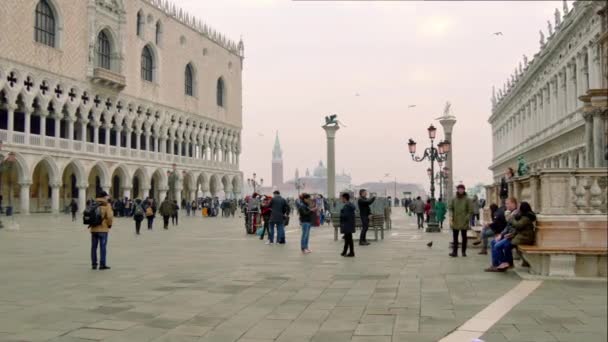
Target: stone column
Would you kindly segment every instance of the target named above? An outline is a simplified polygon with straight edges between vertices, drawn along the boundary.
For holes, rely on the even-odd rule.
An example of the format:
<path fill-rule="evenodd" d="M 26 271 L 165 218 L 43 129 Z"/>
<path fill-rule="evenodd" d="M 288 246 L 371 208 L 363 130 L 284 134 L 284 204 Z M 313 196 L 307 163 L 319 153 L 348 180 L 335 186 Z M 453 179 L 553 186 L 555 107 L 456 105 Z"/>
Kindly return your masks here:
<path fill-rule="evenodd" d="M 601 116 L 606 116 L 603 113 L 603 109 L 597 108 L 592 112 L 593 124 L 593 144 L 594 148 L 593 155 L 593 166 L 597 168 L 604 167 L 606 166 L 606 161 L 604 157 L 605 150 L 606 146 L 606 140 L 605 142 L 606 132 L 605 121 L 606 119 Z"/>
<path fill-rule="evenodd" d="M 599 52 L 597 43 L 591 43 L 588 47 L 588 65 L 589 71 L 588 69 L 589 79 L 589 89 L 597 89 L 601 88 L 601 72 L 599 62 Z"/>
<path fill-rule="evenodd" d="M 145 132 L 146 152 L 147 151 L 151 151 L 150 140 L 151 134 L 150 130 L 146 129 Z"/>
<path fill-rule="evenodd" d="M 574 102 L 575 82 L 574 74 L 575 70 L 575 66 L 570 62 L 566 68 L 566 106 L 566 114 L 570 114 L 574 109 Z"/>
<path fill-rule="evenodd" d="M 70 116 L 68 119 L 68 130 L 67 139 L 70 140 L 70 145 L 74 138 L 74 121 Z"/>
<path fill-rule="evenodd" d="M 24 116 L 25 114 L 25 125 L 24 129 L 25 135 L 25 143 L 28 144 L 30 143 L 29 140 L 31 124 L 31 117 L 33 110 L 34 109 L 26 108 L 25 111 Z"/>
<path fill-rule="evenodd" d="M 106 123 L 105 128 L 105 144 L 107 148 L 106 151 L 107 154 L 109 154 L 110 140 L 111 127 L 111 123 Z"/>
<path fill-rule="evenodd" d="M 167 194 L 167 190 L 165 189 L 160 189 L 158 190 L 159 198 L 157 199 L 160 203 L 161 202 L 166 198 Z"/>
<path fill-rule="evenodd" d="M 46 113 L 40 113 L 40 132 L 41 140 L 42 138 L 41 144 L 44 145 L 44 139 L 46 136 Z M 10 125 L 9 128 L 10 130 Z"/>
<path fill-rule="evenodd" d="M 453 128 L 457 120 L 456 120 L 455 116 L 451 115 L 445 116 L 444 114 L 439 120 L 443 128 L 445 140 L 450 141 L 450 151 L 447 155 L 446 167 L 449 168 L 448 176 L 445 182 L 445 198 L 448 204 L 453 197 L 453 189 L 454 191 L 453 182 L 454 169 L 453 166 L 452 157 L 454 153 L 454 143 L 452 137 Z"/>
<path fill-rule="evenodd" d="M 51 184 L 51 209 L 53 214 L 55 214 L 59 213 L 59 193 L 60 185 L 58 184 Z"/>
<path fill-rule="evenodd" d="M 20 213 L 23 215 L 29 215 L 30 213 L 30 190 L 31 182 L 21 182 L 19 183 L 20 187 Z"/>
<path fill-rule="evenodd" d="M 131 187 L 122 187 L 122 189 L 123 195 L 122 193 L 123 198 L 131 198 Z"/>
<path fill-rule="evenodd" d="M 136 148 L 138 151 L 141 150 L 141 137 L 142 131 L 143 130 L 140 129 L 136 130 Z"/>
<path fill-rule="evenodd" d="M 131 149 L 131 142 L 132 128 L 128 127 L 127 127 L 125 132 L 126 138 L 126 144 L 125 148 L 129 150 Z"/>
<path fill-rule="evenodd" d="M 560 119 L 564 117 L 568 114 L 567 106 L 567 92 L 566 75 L 566 71 L 562 70 L 559 74 L 558 78 L 559 82 L 559 86 L 558 87 L 559 91 L 558 96 L 559 117 Z"/>
<path fill-rule="evenodd" d="M 195 190 L 191 190 L 190 193 L 190 201 L 195 200 L 196 198 L 196 192 Z"/>
<path fill-rule="evenodd" d="M 100 123 L 96 122 L 93 122 L 93 128 L 94 134 L 93 141 L 97 148 L 97 145 L 99 145 L 99 131 Z"/>
<path fill-rule="evenodd" d="M 88 187 L 88 184 L 82 184 L 78 186 L 78 212 L 81 213 L 84 211 L 86 204 L 86 191 Z"/>
<path fill-rule="evenodd" d="M 335 139 L 336 133 L 340 128 L 337 123 L 334 125 L 326 125 L 322 126 L 326 133 L 327 141 L 327 196 L 328 200 L 335 199 L 336 194 L 335 183 Z"/>
<path fill-rule="evenodd" d="M 588 109 L 583 112 L 583 117 L 585 121 L 585 156 L 586 162 L 584 167 L 592 167 L 595 165 L 594 160 L 594 136 L 593 117 L 592 113 Z M 583 98 L 583 96 L 580 97 Z"/>
<path fill-rule="evenodd" d="M 60 138 L 60 128 L 61 118 L 58 113 L 55 113 L 54 116 L 55 135 L 53 136 L 56 138 Z"/>
<path fill-rule="evenodd" d="M 81 122 L 80 120 L 81 129 L 80 127 L 81 135 L 81 140 L 83 143 L 83 148 L 85 148 L 84 145 L 88 140 L 87 139 L 87 121 L 82 120 Z"/>
<path fill-rule="evenodd" d="M 159 135 L 155 135 L 154 144 L 154 152 L 159 153 L 160 151 L 159 144 L 159 140 L 160 140 L 158 136 Z"/>
<path fill-rule="evenodd" d="M 8 122 L 7 131 L 11 132 L 14 131 L 14 112 L 16 108 L 17 110 L 17 105 L 15 104 L 9 104 L 7 110 L 8 119 L 7 120 Z"/>

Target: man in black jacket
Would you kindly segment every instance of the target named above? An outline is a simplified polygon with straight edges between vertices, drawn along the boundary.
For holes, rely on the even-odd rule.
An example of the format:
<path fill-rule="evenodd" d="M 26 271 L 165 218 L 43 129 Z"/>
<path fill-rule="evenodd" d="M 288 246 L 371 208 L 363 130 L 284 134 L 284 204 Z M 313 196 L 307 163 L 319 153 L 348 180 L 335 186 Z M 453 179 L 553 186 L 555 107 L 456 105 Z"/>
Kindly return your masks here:
<path fill-rule="evenodd" d="M 355 231 L 355 212 L 356 208 L 350 201 L 350 193 L 343 193 L 341 196 L 341 200 L 344 205 L 340 212 L 340 231 L 344 236 L 344 245 L 343 252 L 340 254 L 345 257 L 355 257 L 354 248 L 353 237 L 352 235 Z M 348 253 L 349 248 L 350 252 Z"/>
<path fill-rule="evenodd" d="M 505 213 L 506 208 L 503 206 L 499 207 L 494 203 L 490 205 L 491 214 L 492 218 L 492 222 L 485 224 L 481 232 L 480 236 L 480 240 L 473 243 L 474 245 L 478 245 L 482 242 L 482 250 L 477 254 L 483 255 L 487 255 L 488 240 L 489 238 L 499 234 L 503 231 L 507 224 Z"/>
<path fill-rule="evenodd" d="M 373 197 L 370 199 L 367 198 L 368 194 L 365 189 L 361 189 L 359 192 L 360 199 L 359 197 L 358 203 L 359 211 L 362 224 L 362 229 L 361 229 L 359 245 L 363 246 L 371 244 L 366 240 L 366 234 L 369 227 L 369 217 L 371 213 L 370 205 L 375 201 L 376 197 Z"/>
<path fill-rule="evenodd" d="M 275 225 L 277 228 L 277 243 L 281 244 L 285 244 L 285 234 L 284 225 L 286 217 L 289 215 L 290 209 L 288 204 L 286 200 L 280 196 L 280 192 L 278 190 L 273 192 L 273 197 L 270 202 L 271 213 L 269 223 L 269 242 L 270 244 L 274 243 L 274 231 Z"/>

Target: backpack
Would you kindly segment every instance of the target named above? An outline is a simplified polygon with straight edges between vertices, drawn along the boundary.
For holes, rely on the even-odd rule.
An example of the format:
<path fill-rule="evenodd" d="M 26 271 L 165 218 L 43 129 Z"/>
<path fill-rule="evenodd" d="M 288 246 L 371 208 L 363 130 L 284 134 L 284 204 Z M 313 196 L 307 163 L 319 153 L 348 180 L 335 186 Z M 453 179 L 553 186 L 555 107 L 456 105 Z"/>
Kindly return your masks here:
<path fill-rule="evenodd" d="M 155 215 L 154 214 L 153 210 L 151 206 L 150 206 L 146 208 L 145 215 L 148 217 Z"/>
<path fill-rule="evenodd" d="M 102 224 L 103 219 L 101 211 L 101 206 L 96 202 L 92 202 L 91 204 L 87 205 L 83 213 L 83 224 L 92 227 L 98 226 Z"/>
<path fill-rule="evenodd" d="M 143 217 L 144 215 L 144 211 L 141 205 L 136 205 L 134 211 L 134 216 L 139 217 Z"/>

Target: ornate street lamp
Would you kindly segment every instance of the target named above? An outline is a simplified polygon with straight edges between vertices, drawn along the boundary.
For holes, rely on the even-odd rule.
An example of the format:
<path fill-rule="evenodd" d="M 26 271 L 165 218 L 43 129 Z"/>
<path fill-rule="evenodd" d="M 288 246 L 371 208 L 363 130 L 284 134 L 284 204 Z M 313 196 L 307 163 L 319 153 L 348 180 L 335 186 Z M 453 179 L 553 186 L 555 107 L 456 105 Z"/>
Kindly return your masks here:
<path fill-rule="evenodd" d="M 427 129 L 429 138 L 431 142 L 431 146 L 425 149 L 422 157 L 416 157 L 416 143 L 413 139 L 409 139 L 408 144 L 408 150 L 415 162 L 421 162 L 427 159 L 430 161 L 430 168 L 427 169 L 427 173 L 430 178 L 431 204 L 431 209 L 429 215 L 430 216 L 428 226 L 426 232 L 440 232 L 439 225 L 436 220 L 434 211 L 435 197 L 435 162 L 441 163 L 447 160 L 447 156 L 450 149 L 450 142 L 446 140 L 441 142 L 435 147 L 434 142 L 437 130 L 432 124 Z"/>
<path fill-rule="evenodd" d="M 253 188 L 253 193 L 257 192 L 258 187 L 261 187 L 263 183 L 263 178 L 261 178 L 259 182 L 257 181 L 256 176 L 257 176 L 256 173 L 253 173 L 252 178 L 248 178 L 247 181 L 248 185 Z"/>

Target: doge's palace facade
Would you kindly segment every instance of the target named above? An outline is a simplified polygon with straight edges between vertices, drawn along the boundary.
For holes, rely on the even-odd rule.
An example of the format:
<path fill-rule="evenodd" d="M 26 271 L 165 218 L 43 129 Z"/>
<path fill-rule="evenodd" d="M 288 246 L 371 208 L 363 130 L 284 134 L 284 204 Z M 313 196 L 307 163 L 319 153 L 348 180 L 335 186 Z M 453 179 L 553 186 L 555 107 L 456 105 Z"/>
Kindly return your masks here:
<path fill-rule="evenodd" d="M 561 12 L 556 8 L 553 20 L 547 21 L 547 35 L 540 30 L 540 51 L 530 60 L 525 56 L 503 88 L 493 91 L 492 104 L 492 114 L 489 119 L 493 135 L 493 162 L 490 167 L 496 182 L 503 177 L 508 167 L 517 168 L 517 158 L 521 155 L 533 171 L 544 169 L 606 167 L 606 137 L 607 95 L 606 74 L 606 11 L 604 1 L 576 1 L 570 9 L 564 0 Z"/>
<path fill-rule="evenodd" d="M 240 195 L 243 175 L 239 170 L 239 158 L 241 151 L 243 42 L 233 42 L 166 0 L 3 0 L 0 5 L 0 132 L 2 161 L 0 177 L 2 206 L 12 205 L 19 213 L 58 211 L 76 198 L 82 211 L 86 200 L 102 189 L 116 197 L 143 198 L 148 196 L 163 199 L 171 187 L 177 200 L 206 196 L 234 197 Z M 175 186 L 169 187 L 169 179 L 176 179 Z"/>

